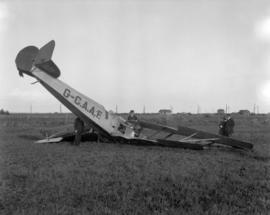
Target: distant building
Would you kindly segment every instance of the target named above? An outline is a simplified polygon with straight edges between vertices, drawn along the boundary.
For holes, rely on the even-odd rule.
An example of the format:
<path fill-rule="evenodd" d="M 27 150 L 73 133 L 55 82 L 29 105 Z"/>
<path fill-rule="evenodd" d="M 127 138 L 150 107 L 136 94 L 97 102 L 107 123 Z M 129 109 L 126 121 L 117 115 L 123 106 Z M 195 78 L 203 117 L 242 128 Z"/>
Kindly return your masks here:
<path fill-rule="evenodd" d="M 239 110 L 239 112 L 237 112 L 241 115 L 245 115 L 246 116 L 250 115 L 250 111 L 248 110 Z"/>
<path fill-rule="evenodd" d="M 225 112 L 225 110 L 223 109 L 218 109 L 217 112 L 217 114 L 224 114 Z"/>
<path fill-rule="evenodd" d="M 172 114 L 172 110 L 168 109 L 161 109 L 160 108 L 159 113 L 162 114 L 168 115 L 166 114 Z"/>

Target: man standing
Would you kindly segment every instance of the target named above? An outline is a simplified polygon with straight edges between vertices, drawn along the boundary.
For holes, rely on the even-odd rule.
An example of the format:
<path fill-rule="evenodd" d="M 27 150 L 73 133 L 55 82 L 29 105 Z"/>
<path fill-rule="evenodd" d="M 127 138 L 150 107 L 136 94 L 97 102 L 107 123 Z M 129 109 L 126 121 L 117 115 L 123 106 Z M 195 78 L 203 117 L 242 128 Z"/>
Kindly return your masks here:
<path fill-rule="evenodd" d="M 84 130 L 84 123 L 78 116 L 75 120 L 74 125 L 75 134 L 74 145 L 80 145 L 81 137 Z"/>
<path fill-rule="evenodd" d="M 227 136 L 226 133 L 226 128 L 227 124 L 226 126 L 227 122 L 225 115 L 221 121 L 220 120 L 219 127 L 219 134 L 223 136 Z"/>
<path fill-rule="evenodd" d="M 234 130 L 235 123 L 233 119 L 229 113 L 227 116 L 226 122 L 226 126 L 227 134 L 226 136 L 231 136 L 233 134 Z"/>
<path fill-rule="evenodd" d="M 129 122 L 136 122 L 138 120 L 136 115 L 135 114 L 134 110 L 131 110 L 127 119 Z"/>
<path fill-rule="evenodd" d="M 133 125 L 134 135 L 135 137 L 139 137 L 142 130 L 142 128 L 139 123 L 138 120 L 137 116 L 135 114 L 134 110 L 131 110 L 127 119 L 127 121 L 131 123 Z"/>

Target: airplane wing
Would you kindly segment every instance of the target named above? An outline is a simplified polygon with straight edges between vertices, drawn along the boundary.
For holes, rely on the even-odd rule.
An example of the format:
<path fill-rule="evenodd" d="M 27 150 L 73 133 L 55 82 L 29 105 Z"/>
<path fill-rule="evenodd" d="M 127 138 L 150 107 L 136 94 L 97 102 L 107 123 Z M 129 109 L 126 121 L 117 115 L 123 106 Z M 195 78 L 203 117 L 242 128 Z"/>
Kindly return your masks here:
<path fill-rule="evenodd" d="M 61 137 L 57 137 L 59 138 L 48 138 L 36 141 L 33 143 L 57 143 L 63 141 L 63 138 Z"/>
<path fill-rule="evenodd" d="M 246 149 L 251 149 L 253 148 L 253 144 L 243 141 L 210 133 L 182 126 L 178 126 L 178 129 L 171 127 L 158 124 L 155 124 L 143 121 L 140 121 L 139 124 L 144 128 L 155 130 L 162 132 L 161 131 L 169 133 L 166 137 L 165 136 L 163 141 L 165 141 L 165 139 L 168 143 L 167 137 L 174 135 L 178 135 L 190 137 L 190 138 L 186 139 L 179 140 L 178 142 L 187 143 L 193 143 L 201 141 L 202 142 L 204 141 L 209 142 L 213 142 L 237 148 Z M 195 141 L 197 140 L 190 140 L 191 137 L 199 140 Z"/>
<path fill-rule="evenodd" d="M 206 132 L 182 126 L 178 126 L 177 133 L 178 134 L 186 136 L 191 134 L 196 133 L 196 135 L 194 135 L 194 138 L 206 139 L 207 138 L 216 138 L 215 142 L 221 144 L 227 145 L 232 147 L 246 149 L 251 149 L 253 148 L 253 144 L 244 141 L 238 140 L 232 138 L 219 135 Z"/>
<path fill-rule="evenodd" d="M 40 140 L 39 140 L 34 143 L 51 143 L 68 142 L 73 142 L 75 138 L 75 133 L 73 132 L 59 132 Z M 98 141 L 98 137 L 97 133 L 91 132 L 90 134 L 89 129 L 85 129 L 83 133 L 82 132 L 81 140 L 82 142 L 89 141 Z"/>

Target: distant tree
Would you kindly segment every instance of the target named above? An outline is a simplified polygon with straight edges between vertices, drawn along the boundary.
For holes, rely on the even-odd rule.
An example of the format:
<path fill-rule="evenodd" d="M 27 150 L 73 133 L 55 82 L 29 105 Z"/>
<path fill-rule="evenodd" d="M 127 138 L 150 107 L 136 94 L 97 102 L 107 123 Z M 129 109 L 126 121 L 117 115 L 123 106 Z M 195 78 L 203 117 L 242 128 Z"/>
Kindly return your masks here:
<path fill-rule="evenodd" d="M 6 111 L 3 109 L 0 110 L 0 115 L 9 115 L 10 114 L 9 111 Z"/>

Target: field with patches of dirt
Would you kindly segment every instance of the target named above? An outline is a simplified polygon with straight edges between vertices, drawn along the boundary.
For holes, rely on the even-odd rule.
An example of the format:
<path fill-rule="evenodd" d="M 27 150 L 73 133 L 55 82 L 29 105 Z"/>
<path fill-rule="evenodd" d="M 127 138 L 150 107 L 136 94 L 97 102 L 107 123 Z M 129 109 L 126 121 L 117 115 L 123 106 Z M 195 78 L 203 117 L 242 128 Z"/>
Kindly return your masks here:
<path fill-rule="evenodd" d="M 79 147 L 73 146 L 68 143 L 52 144 L 35 144 L 34 140 L 41 138 L 44 131 L 52 133 L 57 131 L 59 127 L 72 123 L 75 117 L 70 114 L 14 114 L 7 116 L 0 116 L 0 162 L 1 166 L 0 201 L 0 214 L 7 214 L 270 214 L 270 119 L 268 115 L 244 116 L 233 115 L 236 125 L 234 137 L 254 143 L 254 151 L 248 152 L 224 148 L 213 148 L 201 151 L 169 148 L 134 146 L 117 144 L 84 142 Z M 167 116 L 162 116 L 155 114 L 139 115 L 139 118 L 172 126 L 182 125 L 211 132 L 216 133 L 220 116 L 207 114 L 194 115 L 178 114 Z"/>

